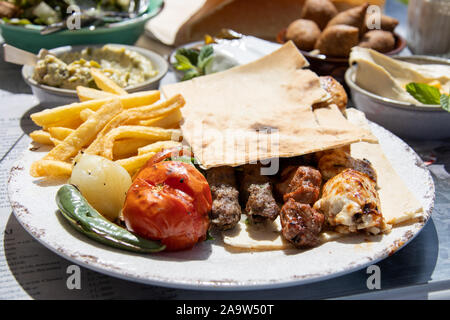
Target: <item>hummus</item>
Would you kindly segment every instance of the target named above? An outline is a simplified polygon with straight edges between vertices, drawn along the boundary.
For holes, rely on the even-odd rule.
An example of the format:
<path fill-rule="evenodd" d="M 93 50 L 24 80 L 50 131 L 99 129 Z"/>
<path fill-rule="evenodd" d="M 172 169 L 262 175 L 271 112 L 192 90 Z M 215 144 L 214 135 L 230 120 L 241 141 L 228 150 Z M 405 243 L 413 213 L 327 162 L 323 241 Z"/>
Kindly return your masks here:
<path fill-rule="evenodd" d="M 354 47 L 350 55 L 349 64 L 358 63 L 353 81 L 360 87 L 368 91 L 383 97 L 398 101 L 410 103 L 416 105 L 423 105 L 405 90 L 406 85 L 411 82 L 428 84 L 437 87 L 441 93 L 449 94 L 450 86 L 450 66 L 433 64 L 427 65 L 423 65 L 406 62 L 390 58 L 373 50 L 359 47 Z"/>
<path fill-rule="evenodd" d="M 138 53 L 118 46 L 106 45 L 100 48 L 95 48 L 89 47 L 79 52 L 68 52 L 58 56 L 47 54 L 38 61 L 34 71 L 33 78 L 36 82 L 55 87 L 67 89 L 74 89 L 78 86 L 84 86 L 96 88 L 95 83 L 90 73 L 90 67 L 99 68 L 108 76 L 121 87 L 125 88 L 131 86 L 137 85 L 155 76 L 158 72 L 154 69 L 150 60 Z"/>

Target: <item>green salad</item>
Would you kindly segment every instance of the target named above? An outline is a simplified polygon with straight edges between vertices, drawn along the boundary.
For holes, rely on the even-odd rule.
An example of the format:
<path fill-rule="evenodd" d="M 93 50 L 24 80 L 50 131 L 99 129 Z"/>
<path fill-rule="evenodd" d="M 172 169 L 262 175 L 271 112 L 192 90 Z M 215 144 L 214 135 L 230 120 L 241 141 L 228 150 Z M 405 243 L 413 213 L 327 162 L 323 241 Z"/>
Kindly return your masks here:
<path fill-rule="evenodd" d="M 71 5 L 78 5 L 83 8 L 90 7 L 98 10 L 123 12 L 128 10 L 135 1 L 129 0 L 44 0 L 8 0 L 4 1 L 0 1 L 0 18 L 6 23 L 20 25 L 34 24 L 39 25 L 50 25 L 64 20 L 70 13 L 67 13 L 67 8 Z"/>

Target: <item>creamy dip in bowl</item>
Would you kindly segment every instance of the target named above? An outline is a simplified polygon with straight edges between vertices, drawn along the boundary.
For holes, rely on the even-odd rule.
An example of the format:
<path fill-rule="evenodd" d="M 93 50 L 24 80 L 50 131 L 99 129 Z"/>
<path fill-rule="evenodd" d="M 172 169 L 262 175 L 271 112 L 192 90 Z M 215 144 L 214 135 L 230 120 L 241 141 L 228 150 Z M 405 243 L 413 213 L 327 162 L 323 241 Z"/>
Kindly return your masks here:
<path fill-rule="evenodd" d="M 119 85 L 129 92 L 157 89 L 161 78 L 168 72 L 168 65 L 165 59 L 154 52 L 138 47 L 113 44 L 106 45 L 74 46 L 67 46 L 49 50 L 49 54 L 41 58 L 35 66 L 23 66 L 22 73 L 25 82 L 31 86 L 33 92 L 40 102 L 48 104 L 60 104 L 78 101 L 75 89 L 78 85 L 96 88 L 95 84 L 89 72 L 89 68 L 99 68 Z"/>

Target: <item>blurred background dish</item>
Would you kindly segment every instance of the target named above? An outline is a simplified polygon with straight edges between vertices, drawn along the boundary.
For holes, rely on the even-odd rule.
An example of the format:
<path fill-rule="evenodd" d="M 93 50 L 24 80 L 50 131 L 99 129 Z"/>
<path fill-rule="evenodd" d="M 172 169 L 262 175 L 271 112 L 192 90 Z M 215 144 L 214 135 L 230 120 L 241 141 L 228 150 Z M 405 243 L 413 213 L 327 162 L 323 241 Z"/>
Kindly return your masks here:
<path fill-rule="evenodd" d="M 33 93 L 41 103 L 44 103 L 48 105 L 57 105 L 66 104 L 78 101 L 77 94 L 75 90 L 59 88 L 37 83 L 33 78 L 35 67 L 33 66 L 27 65 L 22 67 L 22 75 L 24 80 L 31 88 Z M 164 77 L 168 70 L 169 66 L 165 59 L 159 55 L 149 50 L 138 47 L 125 45 L 111 44 L 114 47 L 124 48 L 136 52 L 150 60 L 154 69 L 158 72 L 156 75 L 137 85 L 131 86 L 124 88 L 129 92 L 134 92 L 146 90 L 158 89 L 160 80 Z M 105 45 L 90 45 L 88 46 L 80 45 L 78 46 L 66 46 L 52 49 L 48 51 L 56 56 L 70 52 L 79 52 L 87 47 L 94 48 L 99 48 Z"/>
<path fill-rule="evenodd" d="M 209 63 L 205 66 L 201 75 L 222 71 L 235 66 L 248 63 L 264 56 L 279 48 L 279 44 L 264 40 L 252 36 L 240 35 L 230 30 L 226 30 L 235 35 L 235 39 L 219 39 L 214 37 L 215 43 L 208 44 L 212 47 L 212 58 Z M 177 69 L 177 54 L 181 54 L 187 50 L 194 50 L 198 52 L 204 47 L 208 45 L 205 41 L 196 41 L 179 47 L 172 51 L 168 58 L 171 68 L 174 72 L 178 81 L 187 80 L 185 77 L 187 70 L 181 70 Z M 193 65 L 197 65 L 197 61 L 192 61 Z M 207 36 L 206 38 L 212 39 L 212 37 Z"/>
<path fill-rule="evenodd" d="M 11 19 L 7 18 L 0 20 L 0 26 L 1 34 L 6 43 L 25 50 L 36 53 L 42 48 L 50 49 L 67 45 L 96 44 L 115 43 L 131 45 L 134 44 L 144 31 L 145 25 L 150 19 L 158 14 L 163 6 L 164 0 L 148 0 L 148 6 L 145 12 L 138 14 L 133 18 L 125 19 L 120 22 L 107 23 L 98 27 L 85 27 L 78 30 L 65 30 L 44 35 L 40 33 L 48 26 L 29 23 L 29 21 L 22 24 L 19 20 L 12 24 Z"/>
<path fill-rule="evenodd" d="M 307 59 L 310 64 L 309 68 L 321 76 L 330 75 L 336 79 L 342 84 L 345 84 L 344 75 L 349 66 L 348 57 L 339 57 L 327 56 L 323 54 L 315 54 L 314 52 L 310 52 L 302 50 L 300 50 Z M 389 56 L 393 56 L 399 54 L 406 46 L 406 40 L 398 34 L 394 32 L 395 44 L 394 50 L 384 53 Z M 278 43 L 282 44 L 287 41 L 285 37 L 286 33 L 286 29 L 282 29 L 278 34 L 276 39 Z"/>
<path fill-rule="evenodd" d="M 353 103 L 359 110 L 363 111 L 368 119 L 383 126 L 385 128 L 403 138 L 416 139 L 422 140 L 429 139 L 441 139 L 450 137 L 450 113 L 446 111 L 439 105 L 417 105 L 406 102 L 397 101 L 380 96 L 367 91 L 356 85 L 354 81 L 355 77 L 356 65 L 354 65 L 346 71 L 345 76 L 346 83 L 350 89 Z M 396 56 L 392 58 L 402 61 L 419 64 L 439 64 L 450 65 L 450 59 L 437 58 L 426 56 Z"/>

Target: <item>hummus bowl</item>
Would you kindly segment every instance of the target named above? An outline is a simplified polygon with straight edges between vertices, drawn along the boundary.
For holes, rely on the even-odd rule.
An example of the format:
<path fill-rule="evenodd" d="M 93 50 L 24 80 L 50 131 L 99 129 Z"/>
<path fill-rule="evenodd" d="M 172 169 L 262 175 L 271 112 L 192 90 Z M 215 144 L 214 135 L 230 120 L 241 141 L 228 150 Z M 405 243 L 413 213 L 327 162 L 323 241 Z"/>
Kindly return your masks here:
<path fill-rule="evenodd" d="M 432 139 L 442 139 L 450 137 L 450 113 L 444 110 L 438 105 L 416 105 L 405 102 L 397 101 L 374 94 L 358 86 L 355 82 L 355 73 L 357 66 L 353 65 L 345 72 L 345 81 L 350 89 L 353 103 L 356 108 L 364 112 L 368 119 L 384 127 L 395 134 L 403 138 L 423 140 Z M 450 65 L 450 60 L 446 59 L 424 56 L 395 56 L 394 58 L 402 61 L 420 64 L 435 64 Z"/>
<path fill-rule="evenodd" d="M 75 90 L 59 88 L 39 83 L 33 79 L 35 66 L 25 65 L 22 69 L 22 75 L 24 80 L 31 88 L 33 93 L 40 102 L 47 105 L 57 105 L 73 103 L 79 101 Z M 154 52 L 141 48 L 133 46 L 113 44 L 107 44 L 110 46 L 124 48 L 137 53 L 141 55 L 152 63 L 153 68 L 157 71 L 157 74 L 141 83 L 123 88 L 129 92 L 134 92 L 146 90 L 158 89 L 160 80 L 164 77 L 168 70 L 168 64 L 164 58 Z M 104 44 L 98 45 L 65 46 L 49 50 L 48 51 L 58 57 L 60 54 L 71 52 L 79 52 L 87 47 L 92 48 L 100 48 L 104 46 Z"/>

